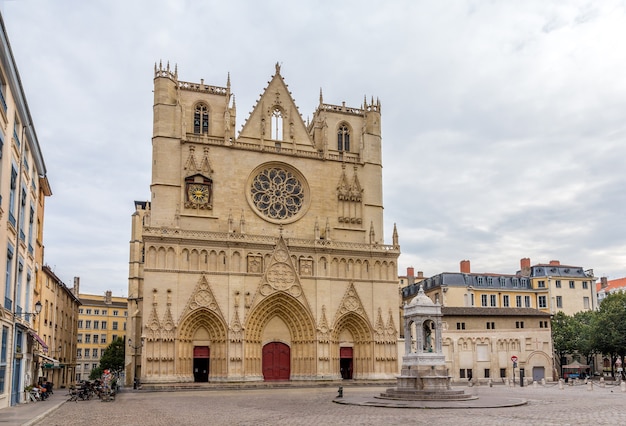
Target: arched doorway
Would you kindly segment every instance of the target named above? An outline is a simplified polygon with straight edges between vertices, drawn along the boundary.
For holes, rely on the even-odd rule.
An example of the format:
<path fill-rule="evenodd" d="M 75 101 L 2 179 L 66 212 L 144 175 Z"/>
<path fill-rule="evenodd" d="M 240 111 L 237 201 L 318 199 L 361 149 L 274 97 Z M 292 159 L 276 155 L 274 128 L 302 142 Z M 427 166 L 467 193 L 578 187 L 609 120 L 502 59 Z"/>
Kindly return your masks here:
<path fill-rule="evenodd" d="M 339 318 L 335 325 L 332 339 L 336 345 L 335 354 L 339 356 L 338 365 L 335 364 L 336 371 L 340 374 L 342 379 L 364 379 L 369 378 L 373 373 L 373 368 L 371 346 L 372 341 L 370 328 L 367 320 L 362 317 L 351 312 Z"/>
<path fill-rule="evenodd" d="M 208 382 L 209 375 L 210 359 L 210 348 L 207 346 L 195 346 L 193 352 L 193 370 L 194 382 Z"/>
<path fill-rule="evenodd" d="M 290 347 L 284 343 L 278 342 L 271 342 L 263 346 L 262 355 L 262 362 L 263 376 L 265 381 L 290 380 Z"/>

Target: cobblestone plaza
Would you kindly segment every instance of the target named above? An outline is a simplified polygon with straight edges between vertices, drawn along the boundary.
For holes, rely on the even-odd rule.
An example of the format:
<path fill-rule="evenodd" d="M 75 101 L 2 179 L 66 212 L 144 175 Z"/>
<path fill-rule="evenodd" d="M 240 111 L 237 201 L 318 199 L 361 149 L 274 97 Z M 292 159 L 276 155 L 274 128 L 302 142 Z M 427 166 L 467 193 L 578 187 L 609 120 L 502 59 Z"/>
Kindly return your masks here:
<path fill-rule="evenodd" d="M 337 395 L 337 387 L 242 390 L 212 390 L 169 392 L 122 392 L 114 402 L 87 401 L 67 402 L 36 424 L 50 426 L 111 424 L 116 425 L 197 425 L 201 424 L 222 425 L 390 425 L 413 424 L 465 425 L 575 425 L 626 424 L 626 411 L 624 407 L 626 396 L 617 386 L 595 387 L 591 390 L 584 385 L 566 386 L 562 390 L 552 384 L 536 387 L 513 388 L 504 386 L 464 388 L 483 400 L 503 396 L 528 400 L 528 405 L 507 408 L 437 409 L 388 408 L 337 404 L 332 401 Z M 353 396 L 365 397 L 376 395 L 384 389 L 380 387 L 346 387 L 343 392 L 346 398 Z"/>

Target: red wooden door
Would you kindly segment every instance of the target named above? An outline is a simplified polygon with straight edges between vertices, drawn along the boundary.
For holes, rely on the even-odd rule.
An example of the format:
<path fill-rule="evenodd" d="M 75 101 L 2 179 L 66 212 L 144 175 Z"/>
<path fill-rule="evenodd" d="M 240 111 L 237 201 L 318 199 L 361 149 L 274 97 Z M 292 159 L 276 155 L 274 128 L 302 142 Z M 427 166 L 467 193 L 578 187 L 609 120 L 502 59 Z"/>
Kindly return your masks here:
<path fill-rule="evenodd" d="M 342 379 L 353 379 L 353 347 L 340 347 L 340 372 Z"/>
<path fill-rule="evenodd" d="M 210 355 L 210 348 L 207 346 L 195 346 L 193 351 L 194 355 L 193 362 L 193 366 L 194 382 L 208 382 L 209 377 Z"/>
<path fill-rule="evenodd" d="M 265 345 L 262 352 L 262 364 L 264 380 L 268 381 L 277 380 L 289 380 L 290 376 L 290 349 L 288 345 L 278 342 L 272 342 Z"/>

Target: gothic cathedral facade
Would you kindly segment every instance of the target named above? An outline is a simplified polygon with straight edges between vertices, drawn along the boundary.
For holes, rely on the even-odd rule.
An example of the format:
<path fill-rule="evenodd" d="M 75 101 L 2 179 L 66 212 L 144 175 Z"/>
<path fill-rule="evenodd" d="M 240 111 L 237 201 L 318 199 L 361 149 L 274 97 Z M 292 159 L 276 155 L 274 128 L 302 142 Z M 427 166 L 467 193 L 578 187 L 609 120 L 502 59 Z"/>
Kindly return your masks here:
<path fill-rule="evenodd" d="M 380 102 L 372 100 L 357 108 L 323 103 L 322 97 L 310 123 L 302 119 L 277 64 L 276 71 L 239 132 L 235 134 L 236 108 L 228 77 L 226 87 L 180 81 L 170 66 L 155 65 L 151 201 L 136 202 L 131 231 L 129 285 L 129 346 L 126 357 L 127 385 L 135 378 L 143 384 L 280 380 L 391 379 L 398 373 L 398 320 L 397 261 L 400 251 L 395 226 L 392 245 L 384 245 Z"/>

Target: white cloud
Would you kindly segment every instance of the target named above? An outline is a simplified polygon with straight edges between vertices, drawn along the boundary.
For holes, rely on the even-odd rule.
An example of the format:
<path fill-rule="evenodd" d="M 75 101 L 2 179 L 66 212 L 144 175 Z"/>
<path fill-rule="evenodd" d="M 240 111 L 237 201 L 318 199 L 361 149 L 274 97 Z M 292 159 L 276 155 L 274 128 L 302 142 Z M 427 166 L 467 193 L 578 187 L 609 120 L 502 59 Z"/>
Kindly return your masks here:
<path fill-rule="evenodd" d="M 411 265 L 429 275 L 458 268 L 458 261 L 470 258 L 477 271 L 514 272 L 523 256 L 537 263 L 557 259 L 615 277 L 625 276 L 625 228 L 622 212 L 626 204 L 623 161 L 625 157 L 626 51 L 620 45 L 626 34 L 626 11 L 619 1 L 432 2 L 398 1 L 296 2 L 97 1 L 83 2 L 33 0 L 3 3 L 1 7 L 43 151 L 54 196 L 48 200 L 45 232 L 46 258 L 66 284 L 79 274 L 84 291 L 99 292 L 126 288 L 129 235 L 133 201 L 149 199 L 153 65 L 160 60 L 177 65 L 181 80 L 224 85 L 229 72 L 238 107 L 237 128 L 241 127 L 278 63 L 304 118 L 312 114 L 322 87 L 325 101 L 360 106 L 363 96 L 381 98 L 383 117 L 386 241 L 390 240 L 393 223 L 397 223 L 402 251 L 399 273 Z"/>

